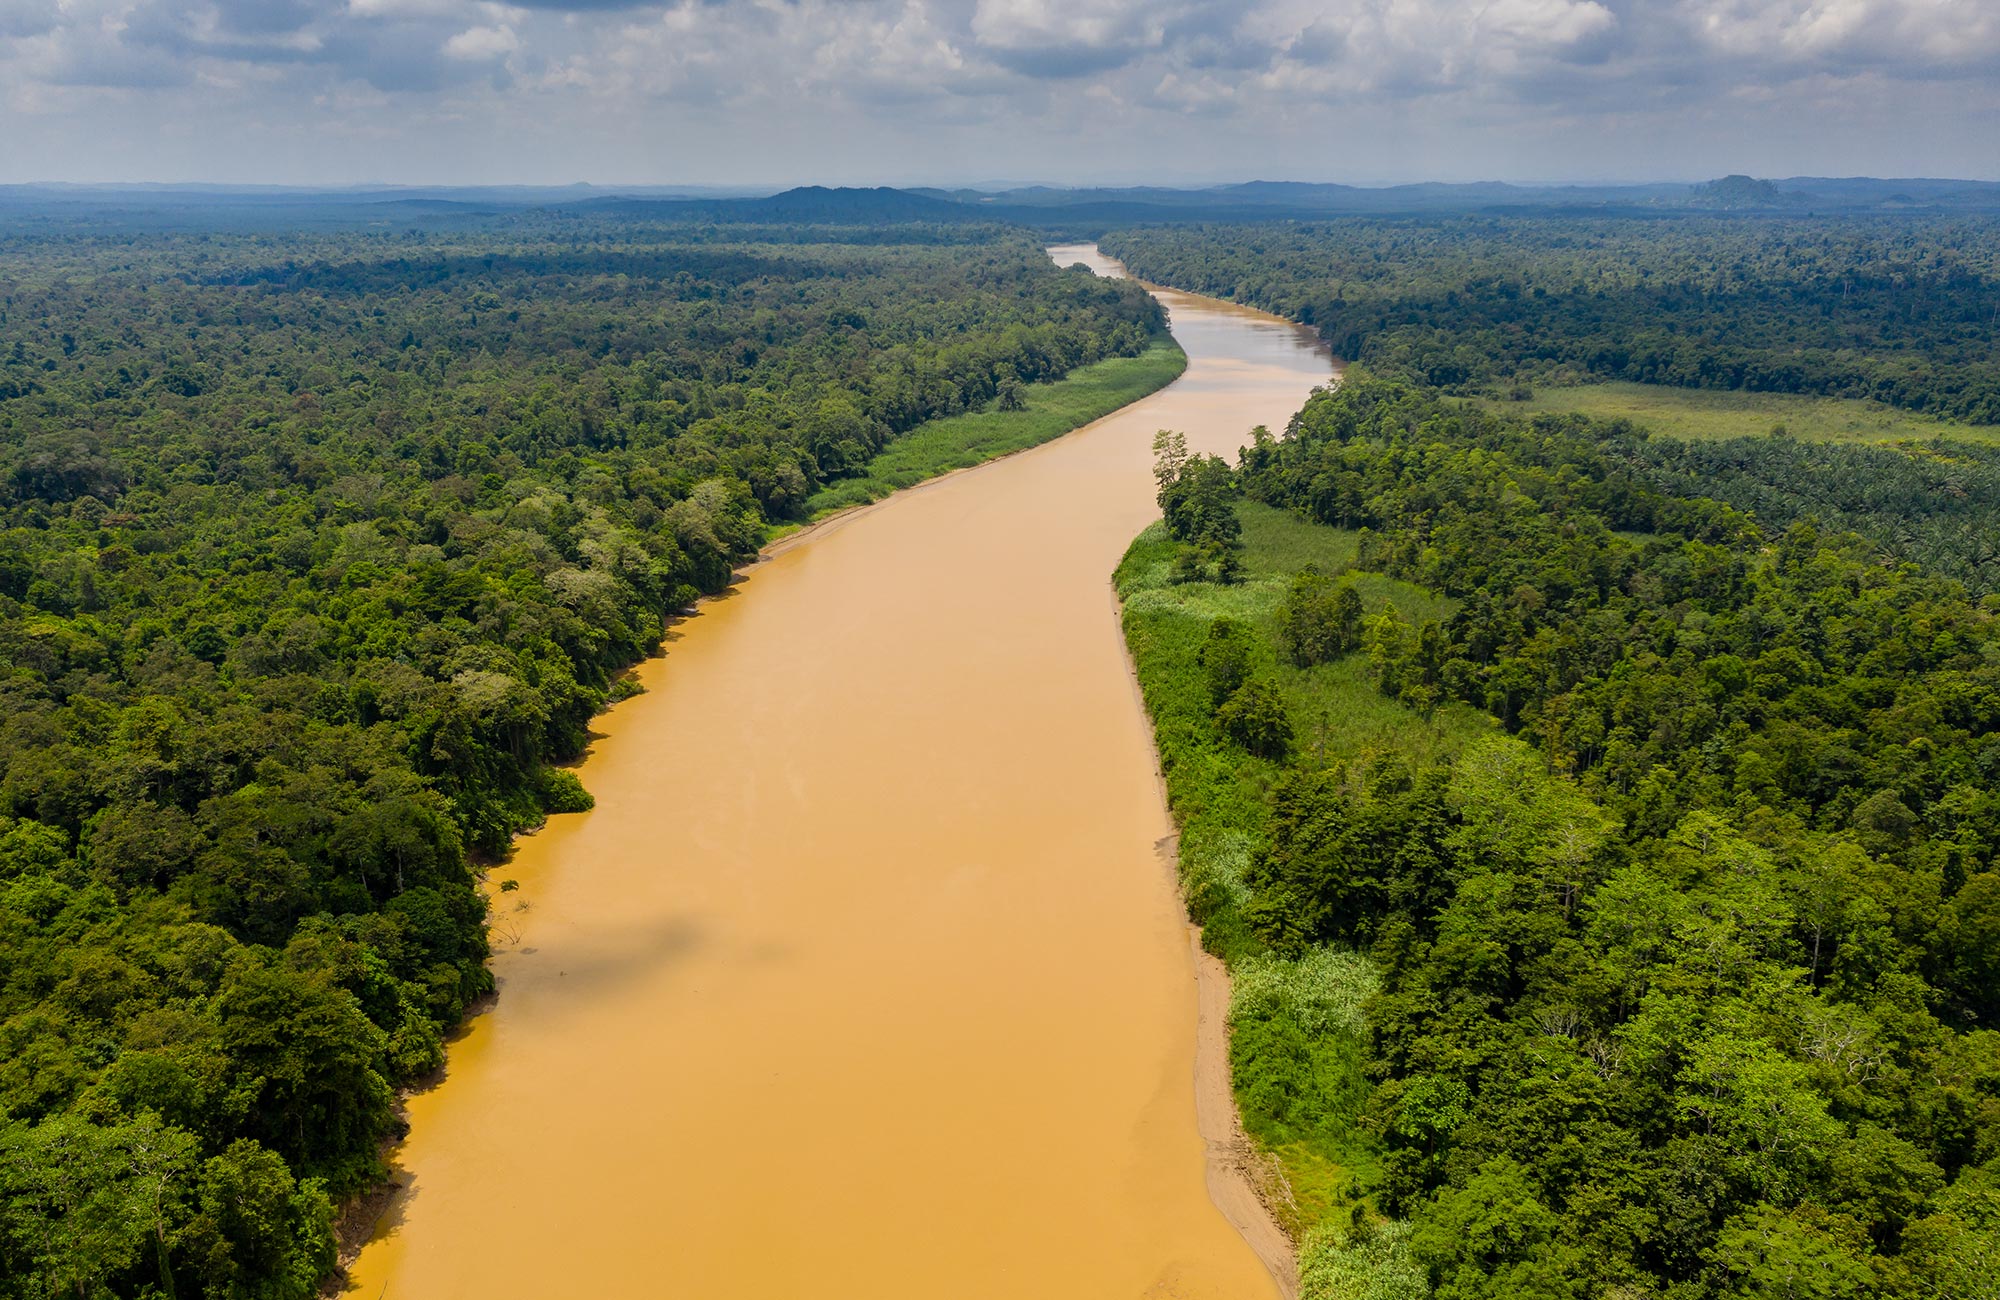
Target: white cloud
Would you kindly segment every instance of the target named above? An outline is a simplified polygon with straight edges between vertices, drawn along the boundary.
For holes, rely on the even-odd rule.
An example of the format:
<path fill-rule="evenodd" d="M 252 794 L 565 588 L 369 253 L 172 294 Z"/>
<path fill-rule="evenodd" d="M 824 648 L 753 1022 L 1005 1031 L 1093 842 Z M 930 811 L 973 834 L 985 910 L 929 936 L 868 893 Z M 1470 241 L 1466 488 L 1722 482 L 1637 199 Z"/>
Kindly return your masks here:
<path fill-rule="evenodd" d="M 520 40 L 511 27 L 501 25 L 475 27 L 455 34 L 445 41 L 442 50 L 446 57 L 464 61 L 484 61 L 502 58 L 520 49 Z"/>
<path fill-rule="evenodd" d="M 1522 45 L 1565 47 L 1604 34 L 1617 26 L 1618 20 L 1610 10 L 1594 0 L 1497 0 L 1480 11 L 1476 21 L 1477 30 Z"/>
<path fill-rule="evenodd" d="M 2000 7 L 1988 0 L 1689 0 L 1679 7 L 1689 30 L 1712 52 L 1739 59 L 1769 59 L 1792 65 L 1840 67 L 1859 63 L 1915 69 L 1952 68 L 1988 63 L 2000 57 Z"/>
<path fill-rule="evenodd" d="M 861 159 L 866 141 L 932 141 L 945 160 L 1018 152 L 1032 166 L 1031 142 L 1125 130 L 1144 156 L 1179 166 L 1187 156 L 1178 121 L 1210 122 L 1220 166 L 1254 169 L 1260 141 L 1298 130 L 1317 140 L 1389 121 L 1432 134 L 1510 129 L 1523 139 L 1583 129 L 1606 140 L 1627 129 L 1707 131 L 1719 152 L 1740 147 L 1744 126 L 1704 124 L 1720 105 L 1759 105 L 1774 121 L 1819 121 L 1832 103 L 1859 121 L 1913 121 L 1919 102 L 1948 114 L 1941 140 L 2000 126 L 2000 0 L 515 0 L 0 0 L 0 83 L 15 106 L 32 107 L 50 158 L 67 120 L 80 142 L 137 139 L 212 108 L 238 123 L 289 123 L 391 139 L 419 123 L 532 123 L 547 135 L 547 166 L 569 167 L 577 142 L 617 133 L 642 171 L 740 128 L 757 158 L 799 139 Z M 745 149 L 717 144 L 709 156 L 741 169 Z M 1601 157 L 1628 166 L 1629 151 L 1601 143 Z M 1968 155 L 1960 170 L 1993 170 L 1991 157 Z M 1966 87 L 1955 99 L 1927 90 L 1950 81 Z M 896 143 L 882 155 L 901 162 L 909 148 Z"/>
<path fill-rule="evenodd" d="M 1167 21 L 1182 7 L 1148 0 L 978 0 L 969 28 L 980 45 L 1002 56 L 1020 54 L 1049 58 L 1086 59 L 1103 58 L 1119 61 L 1162 44 Z"/>
<path fill-rule="evenodd" d="M 364 19 L 383 18 L 425 18 L 462 19 L 473 6 L 464 0 L 347 0 L 346 11 L 351 16 Z"/>

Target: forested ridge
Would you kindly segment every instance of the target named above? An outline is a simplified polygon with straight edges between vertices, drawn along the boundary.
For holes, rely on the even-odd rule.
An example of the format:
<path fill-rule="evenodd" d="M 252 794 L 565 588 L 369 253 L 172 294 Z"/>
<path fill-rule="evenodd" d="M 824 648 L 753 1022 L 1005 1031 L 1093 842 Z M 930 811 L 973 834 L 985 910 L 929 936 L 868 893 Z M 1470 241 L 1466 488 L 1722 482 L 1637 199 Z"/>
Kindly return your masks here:
<path fill-rule="evenodd" d="M 1323 223 L 1169 226 L 1111 232 L 1101 245 L 1144 279 L 1256 305 L 1314 326 L 1340 357 L 1364 362 L 1375 372 L 1460 391 L 1548 380 L 1611 379 L 1685 387 L 1860 397 L 1972 423 L 2000 423 L 2000 363 L 1993 350 L 2000 318 L 2000 227 L 1990 217 L 1595 217 L 1549 214 L 1407 219 L 1359 218 Z"/>
<path fill-rule="evenodd" d="M 1767 525 L 1723 502 L 1660 488 L 1589 419 L 1512 419 L 1396 381 L 1363 379 L 1312 399 L 1281 439 L 1260 434 L 1233 475 L 1212 461 L 1162 464 L 1167 536 L 1138 543 L 1120 576 L 1128 627 L 1184 833 L 1185 882 L 1196 917 L 1239 973 L 1231 1058 L 1246 1122 L 1286 1168 L 1310 1297 L 1708 1297 L 1987 1296 L 2000 1270 L 2000 863 L 2000 632 L 1994 599 L 1888 555 L 1870 539 L 1798 521 Z M 1214 570 L 1189 559 L 1241 544 L 1217 511 L 1233 494 L 1314 521 L 1343 559 L 1271 577 L 1257 548 Z M 1393 730 L 1362 726 L 1388 700 L 1399 706 Z"/>
<path fill-rule="evenodd" d="M 590 799 L 566 770 L 625 667 L 655 649 L 674 611 L 725 586 L 772 525 L 803 518 L 814 492 L 864 471 L 875 452 L 929 419 L 1000 404 L 1090 362 L 1145 351 L 1164 326 L 1156 304 L 1132 287 L 1053 267 L 1034 241 L 994 229 L 728 230 L 534 216 L 484 229 L 149 234 L 68 229 L 13 240 L 0 285 L 0 1296 L 305 1296 L 332 1267 L 331 1208 L 380 1176 L 379 1143 L 394 1130 L 393 1093 L 441 1064 L 443 1035 L 491 985 L 477 862 L 505 854 L 511 834 Z"/>

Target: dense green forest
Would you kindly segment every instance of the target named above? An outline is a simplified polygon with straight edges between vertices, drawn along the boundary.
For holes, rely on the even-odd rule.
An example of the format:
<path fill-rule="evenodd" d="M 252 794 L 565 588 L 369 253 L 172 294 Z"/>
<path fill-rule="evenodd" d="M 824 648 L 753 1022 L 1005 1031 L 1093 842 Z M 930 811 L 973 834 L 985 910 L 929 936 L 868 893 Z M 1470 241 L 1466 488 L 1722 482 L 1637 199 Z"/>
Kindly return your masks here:
<path fill-rule="evenodd" d="M 1704 216 L 1600 217 L 1548 214 L 1401 219 L 1355 218 L 1335 222 L 1165 226 L 1112 232 L 1101 244 L 1144 279 L 1253 304 L 1313 325 L 1341 357 L 1365 362 L 1376 373 L 1461 391 L 1551 380 L 1610 379 L 1686 387 L 1861 397 L 1971 423 L 2000 424 L 2000 362 L 1993 347 L 2000 314 L 2000 225 L 1985 216 L 1917 217 Z"/>
<path fill-rule="evenodd" d="M 1104 242 L 1139 274 L 1294 314 L 1366 367 L 1229 465 L 1160 439 L 1162 520 L 1118 574 L 1128 632 L 1166 766 L 1190 906 L 1236 974 L 1231 1055 L 1244 1120 L 1280 1167 L 1311 1297 L 1991 1297 L 2000 1262 L 2000 715 L 2000 448 L 1939 438 L 1892 448 L 1773 435 L 1685 444 L 1630 424 L 1463 399 L 1578 378 L 1877 399 L 1922 414 L 2000 423 L 2000 248 L 1984 216 L 1591 218 L 1521 215 L 1127 230 Z M 1132 285 L 1053 267 L 1032 238 L 978 221 L 859 227 L 687 219 L 638 202 L 398 223 L 33 220 L 9 228 L 0 307 L 0 1296 L 304 1297 L 332 1269 L 334 1207 L 376 1180 L 397 1094 L 439 1068 L 445 1035 L 489 988 L 482 872 L 520 831 L 591 800 L 565 763 L 679 610 L 724 586 L 772 531 L 1071 427 L 1179 372 L 1158 305 Z"/>
<path fill-rule="evenodd" d="M 1164 524 L 1139 540 L 1119 574 L 1128 630 L 1167 769 L 1191 909 L 1238 972 L 1231 1059 L 1246 1123 L 1281 1160 L 1311 1297 L 1733 1297 L 1990 1296 L 2000 1268 L 2000 701 L 2000 600 L 1884 554 L 1869 538 L 1804 522 L 1770 525 L 1697 492 L 1698 470 L 1665 492 L 1588 419 L 1514 419 L 1395 381 L 1362 380 L 1312 400 L 1281 439 L 1260 434 L 1238 468 L 1162 459 Z M 1854 503 L 1856 525 L 1893 520 L 1898 502 Z M 1215 523 L 1234 497 L 1239 524 Z"/>
<path fill-rule="evenodd" d="M 927 421 L 987 409 L 1033 408 L 1038 386 L 1105 359 L 1145 355 L 1154 386 L 1177 373 L 1157 304 L 1133 287 L 1054 267 L 1031 239 L 992 228 L 726 229 L 533 214 L 484 227 L 144 232 L 66 225 L 10 237 L 0 280 L 0 1133 L 0 1296 L 303 1297 L 333 1265 L 332 1206 L 376 1179 L 396 1090 L 440 1066 L 443 1035 L 490 986 L 478 862 L 505 854 L 512 833 L 590 800 L 567 770 L 624 667 L 655 649 L 675 611 L 725 586 L 770 527 L 804 518 L 816 493 L 867 472 L 875 455 Z"/>
<path fill-rule="evenodd" d="M 1951 577 L 1982 593 L 2000 590 L 2000 446 L 1940 439 L 1898 447 L 1836 445 L 1780 434 L 1770 437 L 1688 442 L 1651 436 L 1627 424 L 1596 422 L 1572 426 L 1656 488 L 1669 494 L 1707 496 L 1751 514 L 1768 529 L 1800 522 L 1862 534 L 1890 555 L 1916 562 L 1931 572 Z"/>

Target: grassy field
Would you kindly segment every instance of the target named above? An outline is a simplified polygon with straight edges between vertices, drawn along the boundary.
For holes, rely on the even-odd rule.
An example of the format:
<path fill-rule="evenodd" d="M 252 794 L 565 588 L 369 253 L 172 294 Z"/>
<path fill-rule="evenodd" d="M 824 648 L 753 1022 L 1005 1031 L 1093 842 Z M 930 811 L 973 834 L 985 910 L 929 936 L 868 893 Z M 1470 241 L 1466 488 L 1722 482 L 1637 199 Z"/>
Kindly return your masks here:
<path fill-rule="evenodd" d="M 1487 399 L 1485 405 L 1501 411 L 1521 414 L 1576 413 L 1602 418 L 1624 418 L 1657 433 L 1685 440 L 1700 440 L 1768 436 L 1780 424 L 1793 436 L 1812 441 L 1886 443 L 1944 437 L 2000 443 L 2000 428 L 1949 423 L 1872 401 L 1733 391 L 1711 391 L 1629 383 L 1604 383 L 1570 387 L 1536 388 L 1531 399 L 1521 402 Z"/>
<path fill-rule="evenodd" d="M 1064 379 L 1023 389 L 1024 409 L 1008 412 L 988 408 L 923 424 L 893 442 L 871 462 L 865 477 L 841 481 L 816 494 L 808 503 L 812 519 L 872 501 L 952 470 L 968 467 L 1052 440 L 1164 387 L 1184 371 L 1187 357 L 1170 339 L 1163 339 L 1135 358 L 1115 358 L 1077 369 Z"/>
<path fill-rule="evenodd" d="M 1180 877 L 1191 915 L 1204 926 L 1204 944 L 1227 959 L 1237 980 L 1230 1017 L 1232 1074 L 1246 1128 L 1273 1157 L 1285 1183 L 1278 1214 L 1296 1239 L 1311 1243 L 1348 1216 L 1371 1179 L 1377 1157 L 1346 1109 L 1305 1125 L 1287 1119 L 1266 1103 L 1267 1098 L 1302 1095 L 1365 1097 L 1358 1026 L 1374 968 L 1360 955 L 1324 949 L 1284 958 L 1270 952 L 1247 923 L 1248 874 L 1265 836 L 1269 792 L 1286 767 L 1244 751 L 1220 733 L 1198 654 L 1217 618 L 1240 619 L 1257 632 L 1259 669 L 1280 690 L 1294 734 L 1294 765 L 1323 766 L 1394 752 L 1416 763 L 1452 755 L 1498 729 L 1493 719 L 1461 704 L 1446 705 L 1427 718 L 1379 693 L 1361 652 L 1319 667 L 1299 669 L 1277 653 L 1277 613 L 1293 575 L 1310 563 L 1330 574 L 1350 574 L 1370 615 L 1391 607 L 1413 622 L 1449 617 L 1453 601 L 1378 573 L 1356 572 L 1357 534 L 1310 523 L 1281 510 L 1243 502 L 1244 581 L 1229 585 L 1172 582 L 1174 543 L 1157 523 L 1136 538 L 1116 573 L 1127 639 L 1150 715 L 1180 839 Z M 1287 1026 L 1330 1015 L 1352 1019 L 1352 1032 L 1297 1034 Z"/>

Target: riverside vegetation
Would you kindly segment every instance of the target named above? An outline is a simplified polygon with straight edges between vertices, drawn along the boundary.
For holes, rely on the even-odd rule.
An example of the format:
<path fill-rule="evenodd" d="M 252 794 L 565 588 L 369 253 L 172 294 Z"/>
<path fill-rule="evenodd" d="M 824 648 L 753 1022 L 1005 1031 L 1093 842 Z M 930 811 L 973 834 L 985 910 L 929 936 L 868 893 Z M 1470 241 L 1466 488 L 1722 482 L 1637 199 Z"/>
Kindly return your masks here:
<path fill-rule="evenodd" d="M 1548 214 L 1410 219 L 1356 218 L 1333 223 L 1179 226 L 1113 232 L 1101 245 L 1143 279 L 1252 304 L 1316 327 L 1337 355 L 1379 372 L 1455 391 L 1585 380 L 1618 380 L 1681 388 L 1857 398 L 1971 424 L 2000 424 L 2000 364 L 1992 345 L 2000 308 L 2000 224 L 1990 217 L 1596 216 Z"/>
<path fill-rule="evenodd" d="M 1128 634 L 1165 766 L 1191 912 L 1236 973 L 1231 1062 L 1245 1125 L 1279 1160 L 1278 1210 L 1302 1241 L 1301 1278 L 1310 1298 L 1987 1296 L 2000 1268 L 2000 820 L 2000 599 L 1887 554 L 1876 540 L 1792 517 L 1765 521 L 1633 463 L 1630 428 L 1584 418 L 1497 414 L 1400 381 L 1354 377 L 1311 401 L 1279 439 L 1260 430 L 1236 470 L 1161 446 L 1162 523 L 1138 539 L 1118 572 Z M 1855 499 L 1848 520 L 1864 532 L 1893 528 L 1902 503 Z"/>
<path fill-rule="evenodd" d="M 1897 556 L 1987 590 L 2000 580 L 2000 541 L 1988 505 L 2000 483 L 2000 369 L 1992 346 L 2000 315 L 2000 272 L 1991 218 L 1657 216 L 1613 218 L 1548 214 L 1394 220 L 1370 218 L 1325 225 L 1197 226 L 1114 232 L 1102 244 L 1144 278 L 1251 303 L 1313 325 L 1338 354 L 1377 374 L 1531 413 L 1604 417 L 1587 423 L 1603 450 L 1660 491 L 1714 497 L 1775 526 L 1806 519 L 1860 533 Z"/>
<path fill-rule="evenodd" d="M 393 1094 L 439 1067 L 444 1035 L 490 987 L 480 868 L 546 815 L 590 805 L 566 770 L 626 666 L 655 650 L 674 612 L 723 587 L 771 529 L 808 518 L 850 483 L 868 492 L 1059 432 L 1178 373 L 1157 304 L 1134 287 L 1054 267 L 1033 240 L 993 228 L 717 228 L 536 216 L 436 227 L 124 230 L 69 224 L 14 235 L 0 286 L 0 1132 L 0 1296 L 304 1297 L 333 1266 L 333 1206 L 379 1178 L 381 1143 L 397 1129 Z"/>

